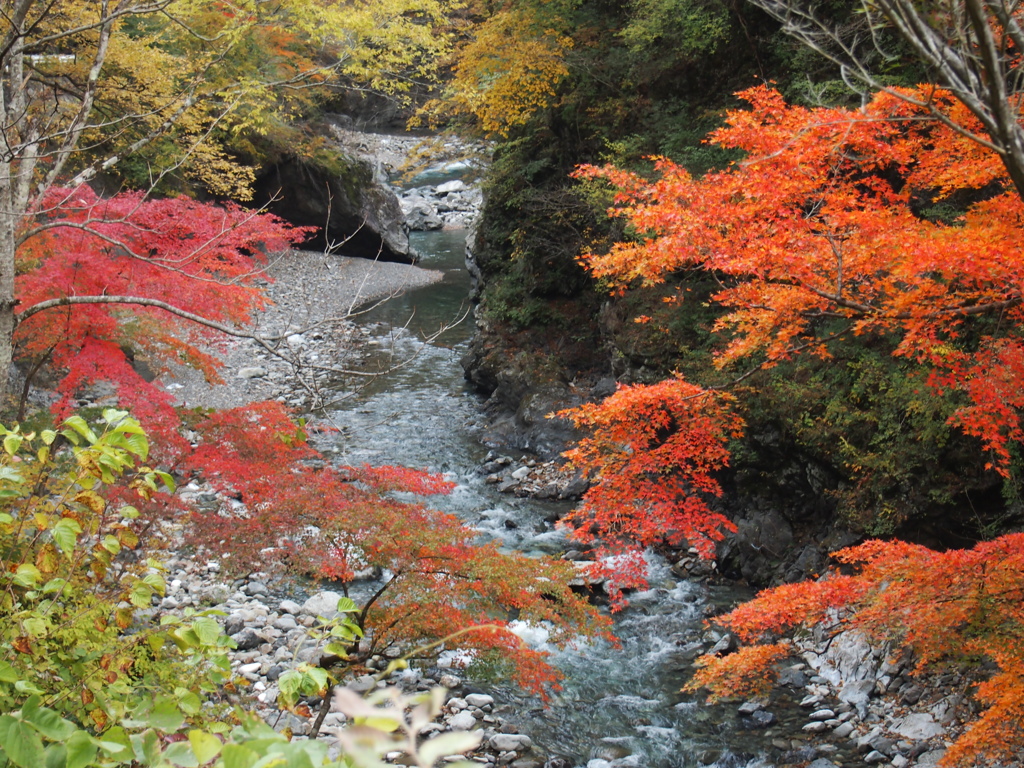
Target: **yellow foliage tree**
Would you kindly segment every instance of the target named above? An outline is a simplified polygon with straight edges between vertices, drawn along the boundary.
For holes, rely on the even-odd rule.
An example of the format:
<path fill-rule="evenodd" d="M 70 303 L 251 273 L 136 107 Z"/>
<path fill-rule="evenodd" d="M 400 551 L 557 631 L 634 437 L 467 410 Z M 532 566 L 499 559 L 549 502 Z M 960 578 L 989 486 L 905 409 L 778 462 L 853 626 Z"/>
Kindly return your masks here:
<path fill-rule="evenodd" d="M 569 12 L 576 3 L 571 0 L 531 0 L 506 3 L 473 28 L 469 38 L 458 50 L 453 68 L 453 76 L 444 100 L 429 102 L 421 114 L 436 118 L 442 113 L 470 119 L 486 134 L 505 136 L 516 126 L 524 124 L 537 112 L 552 105 L 557 97 L 557 86 L 570 73 L 565 58 L 575 45 L 569 27 Z"/>
<path fill-rule="evenodd" d="M 216 194 L 245 199 L 253 174 L 231 157 L 231 140 L 246 132 L 263 133 L 302 109 L 318 86 L 369 88 L 401 95 L 415 78 L 430 74 L 435 61 L 449 49 L 443 26 L 451 0 L 306 0 L 215 0 L 6 0 L 0 15 L 0 126 L 6 143 L 0 157 L 0 390 L 4 389 L 12 355 L 11 338 L 17 322 L 14 292 L 15 252 L 20 242 L 31 235 L 33 221 L 48 214 L 39 203 L 56 183 L 72 189 L 114 169 L 132 168 L 134 178 L 153 185 L 172 172 L 193 180 Z"/>

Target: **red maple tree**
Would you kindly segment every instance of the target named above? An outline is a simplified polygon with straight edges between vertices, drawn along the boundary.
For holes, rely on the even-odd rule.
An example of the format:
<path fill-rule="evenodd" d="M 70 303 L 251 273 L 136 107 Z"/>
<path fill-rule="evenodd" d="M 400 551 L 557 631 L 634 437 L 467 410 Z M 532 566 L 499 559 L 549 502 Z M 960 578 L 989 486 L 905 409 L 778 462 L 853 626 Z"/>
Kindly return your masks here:
<path fill-rule="evenodd" d="M 153 440 L 152 461 L 183 476 L 198 478 L 242 501 L 213 513 L 192 512 L 187 519 L 189 543 L 224 559 L 225 566 L 236 573 L 277 570 L 348 585 L 367 572 L 386 573 L 384 587 L 360 607 L 359 623 L 367 632 L 372 653 L 394 654 L 461 629 L 489 628 L 462 636 L 459 646 L 485 654 L 499 650 L 518 682 L 539 691 L 558 678 L 541 651 L 526 647 L 511 630 L 511 619 L 549 624 L 554 645 L 607 634 L 608 621 L 568 587 L 576 574 L 570 563 L 505 554 L 450 515 L 393 497 L 395 491 L 424 495 L 447 492 L 452 485 L 435 476 L 399 467 L 329 467 L 306 440 L 306 435 L 278 402 L 262 403 L 205 415 L 179 409 L 169 393 L 139 375 L 128 356 L 131 351 L 145 358 L 152 371 L 172 363 L 191 365 L 215 382 L 220 361 L 208 351 L 230 334 L 242 335 L 267 299 L 259 282 L 268 259 L 306 233 L 273 216 L 181 198 L 153 199 L 135 192 L 102 198 L 85 187 L 52 190 L 46 199 L 47 215 L 23 236 L 19 252 L 17 344 L 26 361 L 48 361 L 61 375 L 54 415 L 67 416 L 83 389 L 102 381 L 114 386 L 113 397 L 141 421 Z M 178 498 L 156 493 L 144 503 L 144 526 L 184 510 Z"/>

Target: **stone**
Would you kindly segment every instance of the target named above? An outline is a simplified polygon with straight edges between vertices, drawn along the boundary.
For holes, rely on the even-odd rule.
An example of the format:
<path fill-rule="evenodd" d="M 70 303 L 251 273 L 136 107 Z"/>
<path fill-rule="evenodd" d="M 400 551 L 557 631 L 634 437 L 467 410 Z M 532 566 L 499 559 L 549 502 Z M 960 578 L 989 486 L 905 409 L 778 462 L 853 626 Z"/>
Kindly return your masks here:
<path fill-rule="evenodd" d="M 525 466 L 515 469 L 511 474 L 511 478 L 518 481 L 524 480 L 530 473 L 530 468 Z"/>
<path fill-rule="evenodd" d="M 467 708 L 467 700 L 460 698 L 454 697 L 449 699 L 446 705 L 451 712 L 457 712 Z"/>
<path fill-rule="evenodd" d="M 231 635 L 237 634 L 246 628 L 246 617 L 240 613 L 231 613 L 224 621 L 224 635 Z"/>
<path fill-rule="evenodd" d="M 855 729 L 855 726 L 849 722 L 844 722 L 834 728 L 833 733 L 837 738 L 845 738 L 851 735 Z"/>
<path fill-rule="evenodd" d="M 243 379 L 247 379 L 262 378 L 268 375 L 267 369 L 255 366 L 253 367 L 244 367 L 238 370 L 237 377 Z"/>
<path fill-rule="evenodd" d="M 467 189 L 466 183 L 460 180 L 453 180 L 441 184 L 436 187 L 435 192 L 438 196 L 444 196 L 453 193 L 462 192 Z"/>
<path fill-rule="evenodd" d="M 235 642 L 239 651 L 247 651 L 257 648 L 264 640 L 252 629 L 247 628 L 230 635 L 231 639 Z"/>
<path fill-rule="evenodd" d="M 838 695 L 839 700 L 854 707 L 861 718 L 867 716 L 867 706 L 870 699 L 875 690 L 873 681 L 869 680 L 861 680 L 844 684 L 840 689 Z"/>
<path fill-rule="evenodd" d="M 364 693 L 376 687 L 376 681 L 372 675 L 363 675 L 346 684 L 346 687 L 357 693 Z"/>
<path fill-rule="evenodd" d="M 489 747 L 493 750 L 502 752 L 513 751 L 526 751 L 532 748 L 532 740 L 527 736 L 519 734 L 495 734 L 488 742 Z"/>
<path fill-rule="evenodd" d="M 836 764 L 831 761 L 824 758 L 818 758 L 809 764 L 806 768 L 839 768 Z"/>
<path fill-rule="evenodd" d="M 302 612 L 302 606 L 296 602 L 288 599 L 281 601 L 278 606 L 279 613 L 283 615 L 296 615 Z"/>
<path fill-rule="evenodd" d="M 338 602 L 343 596 L 339 593 L 328 591 L 321 591 L 307 599 L 302 606 L 300 610 L 304 613 L 313 616 L 321 616 L 328 619 L 332 619 L 338 615 L 337 608 Z"/>
<path fill-rule="evenodd" d="M 286 632 L 292 630 L 297 629 L 298 625 L 294 617 L 290 616 L 283 616 L 273 621 L 272 626 Z"/>
<path fill-rule="evenodd" d="M 473 693 L 465 696 L 465 701 L 469 706 L 481 708 L 493 705 L 494 701 L 493 697 L 489 695 Z"/>
<path fill-rule="evenodd" d="M 243 592 L 248 595 L 254 597 L 262 595 L 269 595 L 269 590 L 267 585 L 262 582 L 256 581 L 251 581 L 243 588 Z"/>
<path fill-rule="evenodd" d="M 265 676 L 269 681 L 276 681 L 288 668 L 280 664 L 273 664 L 268 670 Z"/>
<path fill-rule="evenodd" d="M 835 718 L 835 712 L 830 709 L 821 709 L 811 713 L 809 717 L 811 721 L 826 721 Z"/>
<path fill-rule="evenodd" d="M 476 726 L 477 721 L 473 714 L 466 711 L 462 711 L 453 716 L 447 721 L 449 727 L 453 730 L 462 731 L 466 731 L 470 730 Z"/>
<path fill-rule="evenodd" d="M 888 757 L 879 751 L 873 751 L 864 756 L 864 762 L 868 764 L 872 764 L 886 762 L 888 761 Z"/>
<path fill-rule="evenodd" d="M 738 646 L 736 637 L 731 633 L 727 633 L 708 651 L 708 655 L 720 655 L 730 653 L 736 650 Z"/>
<path fill-rule="evenodd" d="M 765 705 L 763 701 L 757 700 L 749 700 L 738 707 L 739 714 L 746 715 L 750 715 L 764 708 Z"/>
<path fill-rule="evenodd" d="M 438 680 L 439 685 L 449 690 L 457 689 L 461 684 L 461 679 L 455 675 L 447 674 L 443 674 Z"/>
<path fill-rule="evenodd" d="M 754 713 L 748 718 L 744 720 L 744 724 L 753 729 L 761 729 L 770 727 L 777 723 L 777 716 L 773 713 L 761 710 Z"/>
<path fill-rule="evenodd" d="M 933 719 L 932 715 L 927 713 L 915 713 L 896 720 L 891 727 L 894 732 L 912 741 L 922 741 L 934 737 L 941 736 L 945 733 L 945 729 Z"/>
<path fill-rule="evenodd" d="M 932 768 L 938 765 L 946 753 L 946 749 L 937 749 L 923 753 L 917 757 L 915 764 L 919 768 Z"/>
<path fill-rule="evenodd" d="M 825 731 L 828 727 L 823 721 L 816 721 L 807 724 L 802 727 L 802 731 L 810 733 L 820 733 Z"/>

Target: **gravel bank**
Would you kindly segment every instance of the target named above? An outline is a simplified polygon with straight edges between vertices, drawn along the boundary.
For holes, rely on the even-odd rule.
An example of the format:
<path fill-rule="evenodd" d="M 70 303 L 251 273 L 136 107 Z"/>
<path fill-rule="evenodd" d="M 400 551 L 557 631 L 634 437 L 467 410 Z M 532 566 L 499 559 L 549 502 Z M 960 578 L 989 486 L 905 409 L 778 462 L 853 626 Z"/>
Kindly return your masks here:
<path fill-rule="evenodd" d="M 361 331 L 355 323 L 361 309 L 413 288 L 439 281 L 444 273 L 406 264 L 382 262 L 317 252 L 292 250 L 273 260 L 266 270 L 266 291 L 273 304 L 260 314 L 251 331 L 262 336 L 279 339 L 264 345 L 255 340 L 232 338 L 215 351 L 224 364 L 220 371 L 223 384 L 211 385 L 196 371 L 182 367 L 158 379 L 185 407 L 232 408 L 258 400 L 277 399 L 303 410 L 317 406 L 323 384 L 340 377 L 339 370 L 359 364 Z"/>

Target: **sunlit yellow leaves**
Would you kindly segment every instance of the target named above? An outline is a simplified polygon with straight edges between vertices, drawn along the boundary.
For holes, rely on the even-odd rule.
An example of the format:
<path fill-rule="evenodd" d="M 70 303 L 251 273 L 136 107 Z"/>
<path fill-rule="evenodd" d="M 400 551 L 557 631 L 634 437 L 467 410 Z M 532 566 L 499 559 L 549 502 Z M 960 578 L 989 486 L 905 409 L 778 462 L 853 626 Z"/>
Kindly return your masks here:
<path fill-rule="evenodd" d="M 574 45 L 566 30 L 555 28 L 556 19 L 540 17 L 529 9 L 517 7 L 499 11 L 474 30 L 473 39 L 460 50 L 449 90 L 449 108 L 456 112 L 472 116 L 485 132 L 506 136 L 512 127 L 525 123 L 532 115 L 554 103 L 559 83 L 570 73 L 564 58 Z"/>

